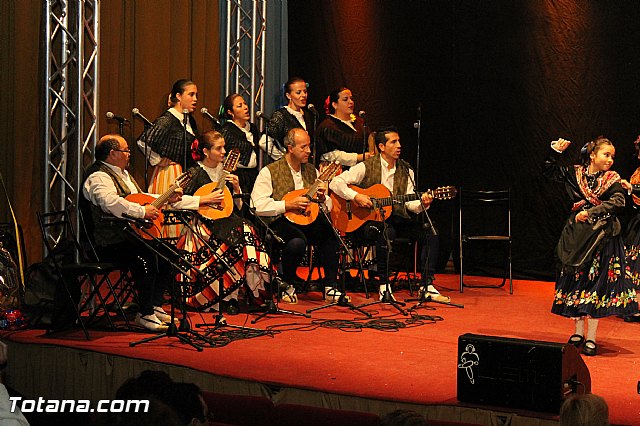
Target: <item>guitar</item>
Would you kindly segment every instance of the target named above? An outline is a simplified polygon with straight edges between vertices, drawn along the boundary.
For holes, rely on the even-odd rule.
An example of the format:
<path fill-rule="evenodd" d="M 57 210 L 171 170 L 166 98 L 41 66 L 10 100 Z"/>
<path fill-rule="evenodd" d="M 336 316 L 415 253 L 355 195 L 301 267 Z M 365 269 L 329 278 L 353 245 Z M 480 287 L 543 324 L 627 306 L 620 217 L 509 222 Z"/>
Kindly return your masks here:
<path fill-rule="evenodd" d="M 233 210 L 233 197 L 226 184 L 226 177 L 236 170 L 240 156 L 240 152 L 237 148 L 231 150 L 226 157 L 223 167 L 223 172 L 219 182 L 212 182 L 204 185 L 197 190 L 194 195 L 201 196 L 207 195 L 219 189 L 223 191 L 224 198 L 221 204 L 213 204 L 206 206 L 200 206 L 199 213 L 204 217 L 213 220 L 229 217 Z"/>
<path fill-rule="evenodd" d="M 340 163 L 335 161 L 329 164 L 321 173 L 313 184 L 307 189 L 304 188 L 292 191 L 288 193 L 282 198 L 284 201 L 291 200 L 297 197 L 303 196 L 311 201 L 306 209 L 298 211 L 289 211 L 284 214 L 288 220 L 299 225 L 308 225 L 314 222 L 317 218 L 319 214 L 319 203 L 315 199 L 320 182 L 329 182 L 340 169 Z"/>
<path fill-rule="evenodd" d="M 371 208 L 364 208 L 360 207 L 354 202 L 345 200 L 337 195 L 332 194 L 333 208 L 331 213 L 333 222 L 337 229 L 343 232 L 352 232 L 358 229 L 367 221 L 382 221 L 381 211 L 382 209 L 385 219 L 391 215 L 393 205 L 402 204 L 406 202 L 420 199 L 425 192 L 421 192 L 403 195 L 392 196 L 389 190 L 383 184 L 376 184 L 367 189 L 363 189 L 354 185 L 349 185 L 350 188 L 361 194 L 364 194 L 369 196 L 373 204 Z M 425 193 L 431 193 L 435 199 L 444 200 L 453 199 L 457 194 L 457 190 L 453 185 L 430 190 Z"/>
<path fill-rule="evenodd" d="M 186 186 L 192 180 L 193 176 L 191 171 L 187 171 L 179 176 L 173 184 L 162 194 L 156 198 L 150 195 L 142 193 L 131 194 L 124 198 L 127 200 L 144 206 L 150 204 L 156 207 L 160 212 L 159 216 L 154 220 L 152 226 L 144 231 L 139 231 L 140 236 L 146 239 L 158 238 L 162 236 L 162 225 L 164 221 L 164 216 L 161 209 L 168 200 L 173 196 L 177 189 Z"/>

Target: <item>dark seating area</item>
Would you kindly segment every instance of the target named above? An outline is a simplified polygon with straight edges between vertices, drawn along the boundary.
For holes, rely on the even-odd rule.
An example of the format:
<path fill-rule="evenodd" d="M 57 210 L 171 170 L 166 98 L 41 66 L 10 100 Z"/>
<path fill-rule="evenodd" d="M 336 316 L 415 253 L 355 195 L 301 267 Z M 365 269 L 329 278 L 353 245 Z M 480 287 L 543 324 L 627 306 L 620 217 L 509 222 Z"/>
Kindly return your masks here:
<path fill-rule="evenodd" d="M 284 403 L 276 405 L 269 399 L 265 397 L 223 394 L 210 392 L 203 392 L 204 399 L 214 419 L 209 424 L 213 426 L 297 426 L 301 425 L 310 426 L 377 426 L 381 424 L 381 417 L 373 413 L 323 408 L 305 405 Z M 474 424 L 445 421 L 427 420 L 430 426 L 472 426 Z"/>

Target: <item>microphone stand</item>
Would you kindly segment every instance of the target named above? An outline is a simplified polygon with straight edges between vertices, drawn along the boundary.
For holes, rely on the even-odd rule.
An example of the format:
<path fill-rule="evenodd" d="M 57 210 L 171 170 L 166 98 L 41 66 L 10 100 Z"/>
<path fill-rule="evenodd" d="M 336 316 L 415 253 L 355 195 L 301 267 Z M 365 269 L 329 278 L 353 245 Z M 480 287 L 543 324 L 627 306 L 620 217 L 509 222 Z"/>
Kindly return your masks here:
<path fill-rule="evenodd" d="M 388 236 L 388 231 L 387 233 L 388 226 L 386 222 L 384 207 L 382 204 L 378 205 L 377 201 L 374 201 L 373 209 L 378 208 L 381 219 L 382 217 L 383 231 L 383 236 L 387 247 L 386 254 L 386 275 L 387 279 L 385 285 L 385 290 L 382 298 L 378 301 L 370 302 L 357 307 L 360 308 L 384 303 L 390 305 L 399 311 L 403 315 L 408 315 L 406 311 L 401 308 L 401 306 L 405 306 L 405 303 L 395 300 L 391 291 L 389 279 L 389 264 L 391 249 L 391 242 Z"/>
<path fill-rule="evenodd" d="M 315 308 L 309 309 L 306 311 L 309 315 L 312 312 L 334 306 L 347 307 L 353 310 L 355 310 L 370 318 L 372 317 L 372 315 L 349 302 L 346 295 L 346 273 L 347 275 L 346 264 L 347 256 L 350 257 L 351 262 L 356 263 L 352 253 L 349 252 L 349 249 L 344 240 L 339 233 L 328 216 L 323 206 L 320 206 L 320 210 L 327 221 L 331 226 L 331 228 L 339 242 L 341 247 L 342 267 L 342 273 L 340 289 L 341 294 L 338 299 L 338 300 Z M 364 281 L 364 276 L 362 273 L 362 278 Z"/>
<path fill-rule="evenodd" d="M 144 166 L 144 179 L 145 185 L 144 183 L 145 190 L 148 190 L 149 185 L 148 182 L 149 177 L 148 177 L 150 150 L 147 141 L 143 141 L 144 143 L 144 155 L 145 159 Z M 143 120 L 144 126 L 142 136 L 150 125 L 148 124 L 146 118 Z M 134 115 L 138 115 L 137 113 Z"/>
<path fill-rule="evenodd" d="M 362 156 L 364 162 L 366 154 L 366 153 L 368 149 L 368 138 L 367 131 L 368 127 L 366 118 L 366 114 L 362 114 L 361 117 L 363 120 L 363 147 Z"/>
<path fill-rule="evenodd" d="M 184 151 L 182 169 L 183 172 L 187 170 L 187 154 L 190 149 L 191 148 L 187 146 L 187 131 L 188 115 L 188 111 L 187 109 L 183 109 L 183 147 Z"/>
<path fill-rule="evenodd" d="M 139 229 L 145 234 L 161 248 L 179 261 L 177 262 L 173 261 L 169 256 L 161 252 L 161 250 L 149 242 L 128 225 L 125 229 L 133 236 L 161 259 L 170 264 L 173 268 L 184 276 L 188 276 L 188 271 L 177 263 L 180 262 L 188 267 L 188 269 L 195 271 L 200 274 L 199 269 L 185 259 L 168 243 L 154 236 L 143 227 Z M 211 345 L 216 345 L 212 340 L 191 330 L 179 331 L 175 324 L 175 303 L 176 293 L 175 278 L 171 280 L 172 286 L 171 321 L 166 332 L 161 333 L 141 340 L 129 343 L 130 347 L 157 340 L 164 337 L 176 337 L 182 342 L 190 345 L 200 352 L 204 349 L 202 346 L 194 342 L 191 338 L 186 336 L 184 332 Z"/>
<path fill-rule="evenodd" d="M 278 277 L 274 277 L 274 269 L 272 264 L 273 260 L 273 240 L 276 240 L 280 245 L 284 245 L 285 241 L 275 233 L 271 227 L 255 212 L 255 208 L 249 208 L 253 213 L 254 218 L 265 228 L 265 242 L 267 245 L 269 255 L 269 278 L 271 297 L 266 301 L 264 311 L 250 322 L 253 324 L 257 323 L 261 319 L 270 314 L 287 314 L 306 317 L 307 319 L 312 316 L 308 314 L 290 310 L 286 310 L 280 309 L 278 305 L 280 297 L 280 291 L 279 284 L 282 280 Z"/>
<path fill-rule="evenodd" d="M 419 298 L 415 298 L 405 299 L 405 302 L 419 302 L 408 310 L 411 311 L 423 307 L 423 303 L 433 302 L 445 305 L 458 307 L 459 308 L 464 308 L 464 305 L 451 302 L 446 302 L 433 300 L 427 289 L 428 283 L 422 294 L 419 294 Z M 429 227 L 431 235 L 434 238 L 438 237 L 437 231 L 431 220 L 427 210 L 420 200 L 420 206 Z M 422 269 L 421 274 L 428 274 L 428 270 L 429 260 L 432 253 L 427 241 L 425 240 L 424 244 L 427 244 L 427 252 Z M 416 193 L 416 183 L 409 172 L 408 176 L 414 187 L 414 193 Z M 409 164 L 400 158 L 399 161 L 403 163 L 410 168 Z M 427 283 L 426 278 L 424 283 Z M 424 221 L 423 226 L 424 228 Z"/>
<path fill-rule="evenodd" d="M 317 123 L 318 119 L 317 110 L 313 109 L 315 110 L 311 112 L 313 116 L 313 140 L 312 157 L 313 163 L 316 168 L 319 167 L 319 159 L 316 158 L 317 154 Z"/>
<path fill-rule="evenodd" d="M 420 152 L 421 130 L 421 103 L 419 103 L 417 110 L 417 119 L 413 126 L 417 132 L 417 144 L 416 142 L 417 150 L 416 164 L 415 175 L 415 182 L 419 182 L 420 158 Z M 414 185 L 414 190 L 418 187 Z"/>
<path fill-rule="evenodd" d="M 265 149 L 267 156 L 267 157 L 264 163 L 265 166 L 271 163 L 272 159 L 271 155 L 272 155 L 275 144 L 274 140 L 271 141 L 271 148 L 269 148 L 269 126 L 271 119 L 266 117 L 263 115 L 259 117 L 265 120 Z"/>

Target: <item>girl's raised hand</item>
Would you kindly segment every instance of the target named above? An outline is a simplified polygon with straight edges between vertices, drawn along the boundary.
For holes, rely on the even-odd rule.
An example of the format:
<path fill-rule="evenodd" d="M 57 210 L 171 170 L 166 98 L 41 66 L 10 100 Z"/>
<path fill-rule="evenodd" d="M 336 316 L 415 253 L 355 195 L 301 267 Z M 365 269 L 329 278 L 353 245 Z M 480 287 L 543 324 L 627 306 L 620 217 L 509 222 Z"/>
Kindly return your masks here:
<path fill-rule="evenodd" d="M 559 139 L 552 142 L 552 147 L 558 151 L 562 152 L 568 148 L 571 144 L 571 141 L 561 138 L 559 138 Z"/>

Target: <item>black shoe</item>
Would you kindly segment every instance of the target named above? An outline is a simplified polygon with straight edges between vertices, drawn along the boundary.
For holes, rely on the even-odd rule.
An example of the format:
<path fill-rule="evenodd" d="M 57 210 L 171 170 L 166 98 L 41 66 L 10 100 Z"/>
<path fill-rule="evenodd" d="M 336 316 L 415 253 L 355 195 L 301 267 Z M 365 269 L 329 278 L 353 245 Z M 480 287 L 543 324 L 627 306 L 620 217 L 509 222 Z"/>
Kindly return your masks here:
<path fill-rule="evenodd" d="M 640 314 L 636 315 L 632 315 L 624 317 L 624 321 L 627 322 L 640 322 Z"/>
<path fill-rule="evenodd" d="M 586 340 L 583 349 L 583 354 L 584 354 L 588 356 L 595 356 L 597 353 L 597 345 L 594 341 L 590 340 Z"/>
<path fill-rule="evenodd" d="M 584 336 L 577 334 L 573 334 L 569 339 L 567 343 L 579 348 L 583 345 L 584 341 L 585 341 Z"/>
<path fill-rule="evenodd" d="M 239 304 L 237 299 L 231 299 L 227 302 L 226 307 L 226 313 L 230 315 L 238 315 L 240 310 L 239 308 Z"/>

